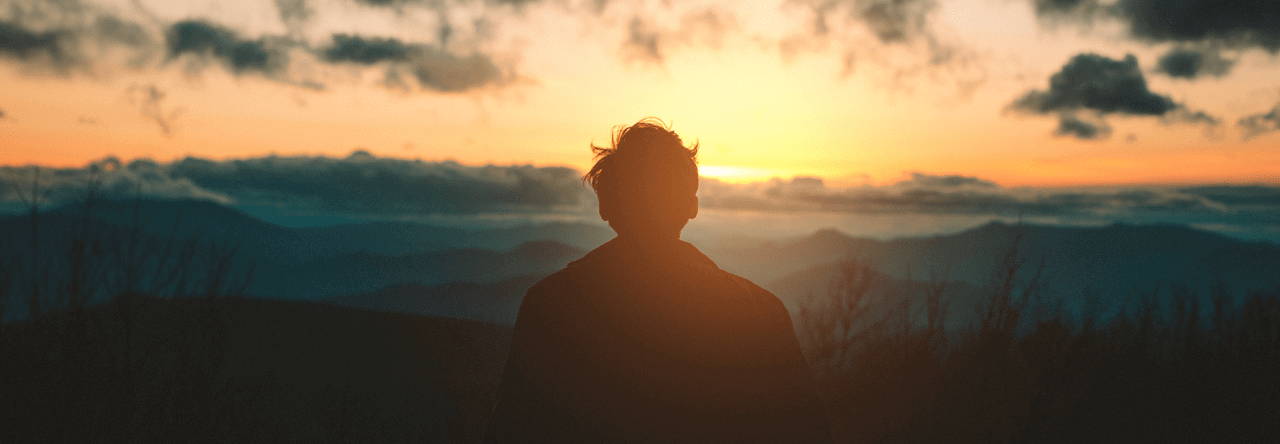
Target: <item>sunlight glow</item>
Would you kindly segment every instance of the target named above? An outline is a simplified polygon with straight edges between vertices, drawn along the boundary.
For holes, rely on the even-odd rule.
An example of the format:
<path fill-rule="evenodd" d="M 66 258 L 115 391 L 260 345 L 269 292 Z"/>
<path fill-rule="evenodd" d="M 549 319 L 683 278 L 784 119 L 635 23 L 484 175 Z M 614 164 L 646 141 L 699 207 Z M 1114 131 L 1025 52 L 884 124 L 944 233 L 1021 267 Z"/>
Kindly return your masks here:
<path fill-rule="evenodd" d="M 699 165 L 699 176 L 717 179 L 723 182 L 738 184 L 766 181 L 772 178 L 790 178 L 796 175 L 793 172 L 781 169 L 710 165 Z"/>

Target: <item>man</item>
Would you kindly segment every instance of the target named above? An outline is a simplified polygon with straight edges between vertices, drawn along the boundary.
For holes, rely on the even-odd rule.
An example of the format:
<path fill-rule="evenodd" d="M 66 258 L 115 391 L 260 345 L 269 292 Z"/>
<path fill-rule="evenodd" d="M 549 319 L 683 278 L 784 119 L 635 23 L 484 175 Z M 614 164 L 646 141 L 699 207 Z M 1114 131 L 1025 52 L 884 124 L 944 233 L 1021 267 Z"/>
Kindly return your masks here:
<path fill-rule="evenodd" d="M 720 270 L 709 258 L 678 237 L 686 222 L 698 215 L 696 147 L 686 148 L 678 135 L 654 118 L 615 131 L 611 147 L 592 146 L 598 160 L 585 178 L 598 194 L 600 215 L 618 236 L 533 286 L 524 297 L 485 442 L 768 442 L 831 442 L 831 431 L 785 307 L 774 295 L 745 279 Z"/>

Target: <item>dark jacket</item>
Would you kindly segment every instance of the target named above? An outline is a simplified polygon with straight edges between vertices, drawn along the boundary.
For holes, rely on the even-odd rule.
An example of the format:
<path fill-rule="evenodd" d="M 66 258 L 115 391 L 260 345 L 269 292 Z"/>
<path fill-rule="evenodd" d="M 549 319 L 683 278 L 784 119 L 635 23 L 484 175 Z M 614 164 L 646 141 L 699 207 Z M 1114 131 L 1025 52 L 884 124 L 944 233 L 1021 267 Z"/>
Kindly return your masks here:
<path fill-rule="evenodd" d="M 531 287 L 521 305 L 508 358 L 485 443 L 528 442 L 831 442 L 831 436 L 826 416 L 796 338 L 788 312 L 776 296 L 745 279 L 721 270 L 691 244 L 676 240 L 662 245 L 642 244 L 616 238 Z"/>

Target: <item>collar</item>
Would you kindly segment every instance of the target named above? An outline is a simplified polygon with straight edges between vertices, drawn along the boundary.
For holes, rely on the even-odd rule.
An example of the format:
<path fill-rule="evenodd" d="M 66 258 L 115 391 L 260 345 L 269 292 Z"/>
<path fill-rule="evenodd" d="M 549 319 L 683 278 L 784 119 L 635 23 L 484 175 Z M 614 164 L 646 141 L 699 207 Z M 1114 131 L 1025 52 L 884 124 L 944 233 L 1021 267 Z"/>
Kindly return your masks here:
<path fill-rule="evenodd" d="M 620 237 L 616 237 L 591 251 L 581 258 L 569 263 L 568 266 L 597 261 L 610 261 L 617 260 L 615 256 L 638 256 L 647 261 L 662 264 L 678 264 L 718 268 L 714 262 L 690 243 L 678 239 L 654 241 Z"/>

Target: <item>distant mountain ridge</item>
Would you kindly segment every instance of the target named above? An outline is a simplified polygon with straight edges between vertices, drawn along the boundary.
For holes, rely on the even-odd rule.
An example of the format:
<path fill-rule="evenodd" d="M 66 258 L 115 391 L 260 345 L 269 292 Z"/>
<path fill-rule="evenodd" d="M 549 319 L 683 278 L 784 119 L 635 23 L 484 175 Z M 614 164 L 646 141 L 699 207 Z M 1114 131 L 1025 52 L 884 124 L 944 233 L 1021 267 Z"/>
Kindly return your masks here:
<path fill-rule="evenodd" d="M 804 296 L 796 279 L 806 274 L 815 281 L 831 274 L 814 272 L 853 258 L 870 264 L 888 279 L 921 282 L 944 277 L 979 290 L 987 285 L 1000 258 L 1019 240 L 1019 251 L 1030 268 L 1044 263 L 1042 295 L 1055 301 L 1077 301 L 1088 291 L 1110 308 L 1129 302 L 1139 293 L 1168 292 L 1171 285 L 1183 285 L 1201 295 L 1217 284 L 1238 295 L 1280 282 L 1280 244 L 1246 241 L 1183 226 L 1116 224 L 1098 227 L 1064 227 L 991 223 L 958 233 L 884 241 L 852 237 L 830 228 L 799 239 L 703 249 L 720 267 L 772 289 L 789 302 Z M 238 242 L 240 260 L 256 264 L 249 295 L 274 298 L 322 299 L 363 295 L 366 306 L 389 307 L 367 302 L 367 298 L 398 286 L 398 294 L 440 295 L 448 282 L 471 282 L 479 287 L 454 290 L 472 295 L 491 290 L 496 301 L 524 291 L 500 286 L 506 281 L 551 273 L 613 236 L 609 229 L 598 225 L 555 223 L 500 229 L 468 229 L 399 222 L 376 222 L 295 229 L 265 222 L 243 212 L 210 201 L 103 201 L 98 208 L 103 219 L 120 228 L 139 222 L 151 233 L 183 236 L 202 235 Z M 75 207 L 41 213 L 41 237 L 51 241 L 76 229 Z M 24 215 L 0 219 L 0 235 L 27 237 L 31 226 Z M 502 321 L 506 309 L 474 312 L 466 317 Z M 813 281 L 808 293 L 827 284 Z M 57 243 L 41 241 L 46 248 Z"/>
<path fill-rule="evenodd" d="M 122 236 L 132 227 L 141 227 L 146 233 L 160 237 L 216 239 L 238 246 L 236 259 L 242 268 L 254 264 L 254 274 L 247 292 L 256 296 L 291 299 L 318 299 L 371 291 L 398 284 L 434 285 L 452 281 L 495 282 L 516 276 L 553 271 L 586 253 L 582 245 L 593 248 L 613 237 L 609 228 L 577 223 L 553 223 L 506 228 L 468 229 L 401 222 L 375 222 L 318 227 L 292 228 L 265 222 L 239 210 L 212 202 L 151 200 L 127 201 L 95 201 L 92 213 L 96 220 L 108 222 L 95 227 L 96 236 Z M 80 207 L 66 206 L 41 212 L 37 223 L 41 248 L 56 250 L 63 247 L 66 239 L 81 232 Z M 6 246 L 30 237 L 30 219 L 24 215 L 0 219 L 0 236 L 17 236 Z"/>
<path fill-rule="evenodd" d="M 507 228 L 481 228 L 469 229 L 421 224 L 412 222 L 379 221 L 314 227 L 288 227 L 264 221 L 238 209 L 213 202 L 196 200 L 106 200 L 95 203 L 94 216 L 118 226 L 142 225 L 147 231 L 167 235 L 177 227 L 178 236 L 200 235 L 219 237 L 231 236 L 240 242 L 241 252 L 254 258 L 276 262 L 304 261 L 350 253 L 365 252 L 392 255 L 400 255 L 461 248 L 508 250 L 528 241 L 551 240 L 584 249 L 594 248 L 613 237 L 612 230 L 601 225 L 555 222 Z M 80 210 L 74 204 L 45 210 L 40 215 L 41 225 L 51 225 L 48 235 L 56 236 L 79 215 Z M 0 218 L 0 228 L 7 232 L 30 229 L 26 214 Z"/>
<path fill-rule="evenodd" d="M 1218 280 L 1238 295 L 1280 284 L 1280 246 L 1266 242 L 1249 242 L 1191 228 L 1171 225 L 1135 225 L 1117 224 L 1101 227 L 1061 227 L 991 223 L 952 235 L 882 241 L 850 237 L 833 230 L 823 230 L 795 241 L 707 252 L 724 269 L 768 284 L 805 270 L 854 259 L 867 263 L 885 275 L 899 279 L 928 281 L 931 273 L 976 287 L 987 285 L 998 263 L 1019 238 L 1018 254 L 1027 260 L 1026 267 L 1035 268 L 1043 261 L 1042 294 L 1054 300 L 1077 301 L 1087 290 L 1103 300 L 1103 307 L 1115 307 L 1141 292 L 1169 292 L 1169 285 L 1182 285 L 1204 296 Z"/>
<path fill-rule="evenodd" d="M 295 264 L 270 264 L 255 271 L 255 281 L 249 288 L 251 294 L 294 299 L 321 299 L 339 295 L 368 292 L 394 285 L 409 285 L 430 286 L 453 282 L 492 283 L 518 276 L 533 274 L 548 274 L 561 268 L 587 252 L 555 241 L 546 240 L 527 242 L 507 251 L 497 251 L 474 248 L 451 249 L 406 255 L 390 255 L 370 253 L 354 253 Z"/>

